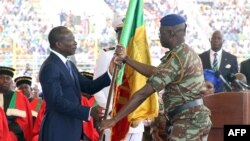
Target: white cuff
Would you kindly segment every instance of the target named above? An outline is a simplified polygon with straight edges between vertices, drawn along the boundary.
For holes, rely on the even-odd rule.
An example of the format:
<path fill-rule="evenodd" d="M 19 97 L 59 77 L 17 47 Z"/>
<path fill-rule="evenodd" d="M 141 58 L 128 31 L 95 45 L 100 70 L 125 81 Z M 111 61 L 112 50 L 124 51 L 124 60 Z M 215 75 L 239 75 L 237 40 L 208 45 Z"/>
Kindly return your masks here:
<path fill-rule="evenodd" d="M 108 68 L 108 71 L 107 71 L 110 79 L 112 79 L 112 75 L 110 73 Z"/>

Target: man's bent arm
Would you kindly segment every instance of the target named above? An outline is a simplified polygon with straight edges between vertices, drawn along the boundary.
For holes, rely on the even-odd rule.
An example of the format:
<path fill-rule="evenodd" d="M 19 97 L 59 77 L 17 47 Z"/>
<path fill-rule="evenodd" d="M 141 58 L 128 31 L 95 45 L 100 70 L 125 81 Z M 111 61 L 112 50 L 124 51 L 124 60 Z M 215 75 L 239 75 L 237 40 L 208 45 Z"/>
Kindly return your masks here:
<path fill-rule="evenodd" d="M 132 59 L 127 56 L 124 58 L 124 63 L 125 61 L 127 65 L 128 65 L 143 75 L 147 77 L 149 77 L 156 72 L 157 68 L 151 65 L 141 63 L 136 61 Z"/>

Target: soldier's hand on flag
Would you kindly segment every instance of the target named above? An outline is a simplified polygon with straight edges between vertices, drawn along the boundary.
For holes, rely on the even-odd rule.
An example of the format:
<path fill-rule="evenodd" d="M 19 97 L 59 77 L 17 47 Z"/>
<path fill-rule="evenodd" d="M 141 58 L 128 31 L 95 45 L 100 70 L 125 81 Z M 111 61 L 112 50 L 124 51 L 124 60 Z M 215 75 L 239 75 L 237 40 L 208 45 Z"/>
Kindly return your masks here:
<path fill-rule="evenodd" d="M 113 127 L 116 123 L 117 122 L 113 119 L 109 119 L 105 120 L 102 120 L 100 126 L 99 125 L 99 130 L 102 130 Z"/>
<path fill-rule="evenodd" d="M 103 118 L 105 109 L 101 107 L 98 105 L 96 106 L 91 108 L 91 110 L 90 115 L 96 120 L 101 120 Z"/>

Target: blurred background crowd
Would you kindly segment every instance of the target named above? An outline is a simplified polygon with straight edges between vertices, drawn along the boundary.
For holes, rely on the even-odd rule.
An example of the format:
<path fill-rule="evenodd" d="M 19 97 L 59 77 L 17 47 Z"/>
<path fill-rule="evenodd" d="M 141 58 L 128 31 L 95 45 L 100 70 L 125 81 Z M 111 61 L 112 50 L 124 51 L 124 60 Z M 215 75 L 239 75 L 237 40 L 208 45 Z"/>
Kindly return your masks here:
<path fill-rule="evenodd" d="M 80 71 L 86 71 L 93 72 L 95 63 L 99 49 L 109 46 L 116 46 L 116 36 L 112 26 L 114 15 L 125 16 L 129 0 L 93 0 L 89 1 L 81 0 L 66 0 L 62 1 L 58 0 L 0 0 L 0 65 L 14 67 L 17 71 L 17 75 L 22 75 L 26 73 L 34 78 L 36 77 L 42 63 L 49 54 L 49 45 L 47 39 L 48 33 L 54 26 L 63 25 L 68 27 L 74 32 L 78 45 L 77 53 L 71 57 L 72 61 L 76 63 Z M 144 14 L 147 33 L 152 59 L 152 65 L 159 65 L 159 59 L 164 55 L 165 51 L 161 46 L 159 40 L 159 22 L 160 18 L 169 13 L 177 13 L 182 15 L 187 19 L 188 29 L 186 37 L 186 43 L 190 45 L 198 54 L 210 48 L 209 39 L 213 31 L 220 30 L 224 35 L 224 40 L 223 48 L 231 53 L 236 55 L 239 63 L 244 60 L 250 58 L 250 0 L 144 0 Z"/>

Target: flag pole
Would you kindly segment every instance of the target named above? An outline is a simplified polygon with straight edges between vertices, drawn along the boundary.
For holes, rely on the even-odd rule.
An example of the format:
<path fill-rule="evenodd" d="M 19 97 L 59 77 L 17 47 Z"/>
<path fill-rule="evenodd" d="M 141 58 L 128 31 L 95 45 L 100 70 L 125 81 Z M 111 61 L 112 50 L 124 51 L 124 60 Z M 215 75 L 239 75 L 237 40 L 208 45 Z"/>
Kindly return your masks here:
<path fill-rule="evenodd" d="M 107 100 L 106 107 L 103 119 L 106 120 L 107 118 L 110 105 L 112 95 L 114 86 L 116 79 L 119 69 L 117 68 L 119 68 L 118 65 L 115 65 L 114 72 L 112 76 L 112 78 L 111 82 L 108 96 Z M 99 141 L 103 141 L 104 130 L 103 130 L 100 132 Z"/>
<path fill-rule="evenodd" d="M 114 73 L 113 73 L 111 82 L 110 86 L 109 93 L 108 97 L 105 111 L 104 118 L 103 118 L 104 120 L 107 119 L 109 107 L 110 106 L 111 98 L 114 87 L 115 82 L 117 81 L 118 85 L 119 85 L 120 82 L 121 84 L 121 80 L 117 80 L 117 76 L 118 74 L 122 79 L 122 77 L 123 71 L 122 70 L 124 69 L 121 69 L 122 72 L 121 72 L 119 72 L 118 65 L 116 65 L 114 69 Z M 127 20 L 129 20 L 125 18 L 124 24 L 121 35 L 121 39 L 119 40 L 119 44 L 121 44 L 126 47 L 129 41 L 129 31 L 128 33 L 127 28 L 130 28 L 128 27 L 132 25 L 127 24 Z M 131 4 L 131 1 L 129 1 L 129 5 L 134 5 L 133 6 L 129 6 L 126 15 L 126 17 L 130 14 L 129 13 L 133 13 L 131 15 L 133 15 L 134 11 L 135 10 L 129 10 L 129 9 L 135 9 L 134 6 L 136 6 L 137 0 L 136 1 L 132 0 L 133 3 Z M 103 141 L 104 130 L 103 130 L 100 132 L 99 141 Z M 132 24 L 132 19 L 129 19 L 130 24 L 131 22 Z M 129 11 L 132 11 L 130 12 L 128 13 L 128 12 Z M 121 40 L 122 39 L 124 40 Z M 123 66 L 124 68 L 124 65 Z"/>

